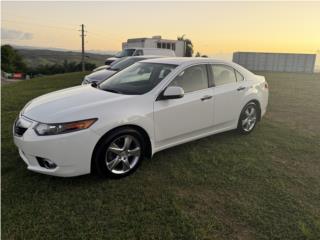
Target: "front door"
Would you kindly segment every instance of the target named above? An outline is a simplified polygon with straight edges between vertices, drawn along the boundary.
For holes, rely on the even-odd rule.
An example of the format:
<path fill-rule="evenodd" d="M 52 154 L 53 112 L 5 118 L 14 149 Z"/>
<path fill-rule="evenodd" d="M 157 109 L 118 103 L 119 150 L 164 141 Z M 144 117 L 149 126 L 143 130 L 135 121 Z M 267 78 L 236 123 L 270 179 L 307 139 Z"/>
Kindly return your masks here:
<path fill-rule="evenodd" d="M 154 112 L 155 134 L 156 142 L 159 142 L 181 137 L 186 134 L 188 134 L 210 127 L 213 123 L 213 90 L 208 87 L 208 77 L 206 67 L 205 65 L 197 65 L 188 68 L 181 72 L 168 86 L 178 86 L 184 88 L 185 94 L 182 98 L 176 99 L 154 101 Z"/>

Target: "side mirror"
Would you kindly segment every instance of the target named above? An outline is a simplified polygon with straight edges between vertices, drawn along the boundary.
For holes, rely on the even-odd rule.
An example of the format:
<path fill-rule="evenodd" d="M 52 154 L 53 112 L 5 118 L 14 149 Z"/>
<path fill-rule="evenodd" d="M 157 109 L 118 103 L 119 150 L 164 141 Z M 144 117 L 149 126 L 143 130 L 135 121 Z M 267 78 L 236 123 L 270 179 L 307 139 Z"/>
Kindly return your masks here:
<path fill-rule="evenodd" d="M 98 86 L 97 82 L 95 81 L 91 83 L 91 86 L 95 88 Z"/>
<path fill-rule="evenodd" d="M 184 96 L 184 92 L 183 88 L 176 86 L 171 86 L 167 88 L 166 88 L 161 97 L 162 100 L 171 99 L 175 99 L 182 98 Z"/>

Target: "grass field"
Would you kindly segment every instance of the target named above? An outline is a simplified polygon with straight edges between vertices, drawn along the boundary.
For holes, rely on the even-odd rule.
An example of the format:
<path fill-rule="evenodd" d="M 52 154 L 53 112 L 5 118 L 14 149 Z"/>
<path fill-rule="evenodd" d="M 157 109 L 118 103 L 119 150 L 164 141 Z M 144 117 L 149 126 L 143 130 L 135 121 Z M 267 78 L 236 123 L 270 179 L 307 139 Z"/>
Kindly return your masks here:
<path fill-rule="evenodd" d="M 44 65 L 48 64 L 49 65 L 58 64 L 63 65 L 64 61 L 80 63 L 81 61 L 81 52 L 63 51 L 58 51 L 43 49 L 22 49 L 20 48 L 16 50 L 23 58 L 28 67 L 35 68 L 40 65 Z M 86 52 L 86 62 L 94 64 L 98 67 L 104 64 L 106 58 L 111 57 L 111 55 L 103 54 L 96 54 Z"/>
<path fill-rule="evenodd" d="M 58 178 L 33 173 L 27 170 L 12 142 L 11 126 L 20 109 L 31 99 L 39 95 L 80 83 L 82 74 L 74 73 L 36 79 L 24 82 L 2 86 L 2 152 L 1 184 L 2 190 L 2 239 L 9 239 L 164 239 L 279 239 L 320 239 L 320 75 L 272 73 L 259 73 L 266 76 L 270 89 L 270 100 L 267 114 L 251 135 L 241 136 L 234 132 L 228 132 L 189 143 L 158 153 L 150 160 L 145 160 L 135 174 L 120 180 L 103 180 L 91 175 L 74 178 Z"/>

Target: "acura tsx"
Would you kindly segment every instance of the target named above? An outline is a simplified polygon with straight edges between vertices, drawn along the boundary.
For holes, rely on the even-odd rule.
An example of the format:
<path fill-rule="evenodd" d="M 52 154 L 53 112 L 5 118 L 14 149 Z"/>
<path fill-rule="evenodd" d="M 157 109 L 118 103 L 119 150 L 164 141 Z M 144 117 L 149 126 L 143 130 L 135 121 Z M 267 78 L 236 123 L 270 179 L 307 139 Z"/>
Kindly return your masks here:
<path fill-rule="evenodd" d="M 264 77 L 255 74 L 232 62 L 203 58 L 159 58 L 146 60 L 134 64 L 119 72 L 100 84 L 96 84 L 72 87 L 44 95 L 32 100 L 23 108 L 15 122 L 13 129 L 14 141 L 21 157 L 25 162 L 29 170 L 50 175 L 68 177 L 96 172 L 102 176 L 115 177 L 123 177 L 135 171 L 143 158 L 149 158 L 159 151 L 180 144 L 221 132 L 236 129 L 241 133 L 246 134 L 252 132 L 258 122 L 266 112 L 268 101 L 268 86 Z"/>

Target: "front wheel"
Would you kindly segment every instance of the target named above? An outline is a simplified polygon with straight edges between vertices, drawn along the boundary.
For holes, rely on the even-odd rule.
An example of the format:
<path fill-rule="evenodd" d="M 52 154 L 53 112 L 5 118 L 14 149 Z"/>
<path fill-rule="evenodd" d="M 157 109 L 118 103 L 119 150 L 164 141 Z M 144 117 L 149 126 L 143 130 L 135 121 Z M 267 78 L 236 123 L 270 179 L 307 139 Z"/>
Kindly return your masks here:
<path fill-rule="evenodd" d="M 109 136 L 101 142 L 96 151 L 95 162 L 96 170 L 100 176 L 106 176 L 114 178 L 118 178 L 126 176 L 134 172 L 137 168 L 140 162 L 143 157 L 144 149 L 144 143 L 143 138 L 139 132 L 133 129 L 124 129 L 117 131 Z"/>
<path fill-rule="evenodd" d="M 249 102 L 243 109 L 240 115 L 240 117 L 238 123 L 238 129 L 240 133 L 244 134 L 248 134 L 253 131 L 257 123 L 259 110 L 258 109 L 257 104 L 253 102 Z"/>

